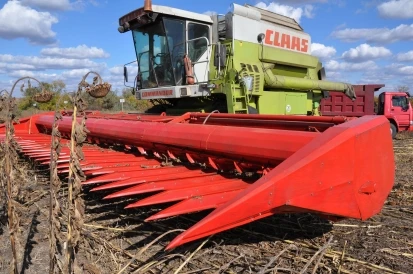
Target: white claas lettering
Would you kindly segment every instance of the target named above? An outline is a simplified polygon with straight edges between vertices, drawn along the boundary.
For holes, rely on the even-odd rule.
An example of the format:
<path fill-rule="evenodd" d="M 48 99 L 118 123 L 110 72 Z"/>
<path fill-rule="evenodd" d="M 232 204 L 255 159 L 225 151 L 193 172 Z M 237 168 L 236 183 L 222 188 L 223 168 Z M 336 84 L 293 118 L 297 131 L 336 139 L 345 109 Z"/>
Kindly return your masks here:
<path fill-rule="evenodd" d="M 270 30 L 266 30 L 265 40 L 265 44 L 288 49 L 294 50 L 302 52 L 307 52 L 309 44 L 308 46 L 309 40 L 287 34 L 282 33 L 275 31 Z"/>

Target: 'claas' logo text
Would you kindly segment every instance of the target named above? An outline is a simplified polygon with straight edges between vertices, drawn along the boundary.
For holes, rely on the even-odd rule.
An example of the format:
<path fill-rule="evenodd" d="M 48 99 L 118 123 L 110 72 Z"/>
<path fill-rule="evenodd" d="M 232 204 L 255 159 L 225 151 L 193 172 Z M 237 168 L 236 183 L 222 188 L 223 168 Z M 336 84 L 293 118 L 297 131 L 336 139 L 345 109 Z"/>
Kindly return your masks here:
<path fill-rule="evenodd" d="M 302 52 L 307 52 L 308 50 L 308 41 L 307 39 L 303 39 L 299 37 L 294 36 L 278 32 L 276 31 L 268 30 L 266 31 L 265 40 L 265 44 L 272 45 L 279 47 L 285 48 Z"/>
<path fill-rule="evenodd" d="M 173 94 L 173 90 L 155 90 L 157 91 L 152 91 L 142 92 L 142 98 L 146 97 L 163 96 L 172 96 Z"/>

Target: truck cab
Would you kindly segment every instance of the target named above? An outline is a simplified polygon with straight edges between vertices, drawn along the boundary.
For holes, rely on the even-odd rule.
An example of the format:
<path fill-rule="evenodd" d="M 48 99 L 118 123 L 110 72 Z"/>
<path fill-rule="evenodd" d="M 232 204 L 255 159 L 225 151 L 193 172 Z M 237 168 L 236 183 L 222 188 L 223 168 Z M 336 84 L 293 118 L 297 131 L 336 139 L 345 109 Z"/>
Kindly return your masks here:
<path fill-rule="evenodd" d="M 390 122 L 391 133 L 393 138 L 395 137 L 398 132 L 404 131 L 408 131 L 413 130 L 413 114 L 412 107 L 409 100 L 410 95 L 405 92 L 384 92 L 379 95 L 378 100 L 378 106 L 377 115 L 383 115 L 387 117 Z"/>
<path fill-rule="evenodd" d="M 381 92 L 377 99 L 377 106 L 375 103 L 375 93 L 385 86 L 384 84 L 368 84 L 364 85 L 353 85 L 355 92 L 357 95 L 357 99 L 353 101 L 346 97 L 343 93 L 337 92 L 329 92 L 329 96 L 322 99 L 320 106 L 320 113 L 324 116 L 345 116 L 351 118 L 361 117 L 367 115 L 383 115 L 389 120 L 392 138 L 394 138 L 398 132 L 413 130 L 413 110 L 409 100 L 410 94 L 406 92 L 396 91 L 391 91 Z"/>

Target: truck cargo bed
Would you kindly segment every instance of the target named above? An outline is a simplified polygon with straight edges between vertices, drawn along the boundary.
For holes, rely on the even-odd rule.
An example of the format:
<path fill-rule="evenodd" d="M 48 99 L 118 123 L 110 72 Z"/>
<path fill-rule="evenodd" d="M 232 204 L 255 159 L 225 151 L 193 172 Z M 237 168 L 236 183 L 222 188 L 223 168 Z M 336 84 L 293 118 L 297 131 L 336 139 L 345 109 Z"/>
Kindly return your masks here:
<path fill-rule="evenodd" d="M 354 88 L 357 98 L 354 102 L 343 93 L 339 92 L 330 92 L 329 98 L 322 99 L 320 107 L 320 113 L 324 116 L 337 116 L 360 117 L 366 115 L 375 115 L 374 106 L 374 92 L 379 90 L 381 88 L 385 85 L 374 84 L 370 85 L 354 85 Z"/>

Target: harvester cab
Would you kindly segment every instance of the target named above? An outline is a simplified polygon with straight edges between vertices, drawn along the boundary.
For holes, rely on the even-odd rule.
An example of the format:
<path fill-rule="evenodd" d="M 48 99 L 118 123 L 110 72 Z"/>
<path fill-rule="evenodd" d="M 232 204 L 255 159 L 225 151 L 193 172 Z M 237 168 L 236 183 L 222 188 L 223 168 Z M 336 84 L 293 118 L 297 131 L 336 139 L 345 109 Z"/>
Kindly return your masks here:
<path fill-rule="evenodd" d="M 131 31 L 135 48 L 139 74 L 135 77 L 135 91 L 138 99 L 151 100 L 169 114 L 180 114 L 190 111 L 210 112 L 216 110 L 221 112 L 240 113 L 318 115 L 318 110 L 321 99 L 331 91 L 343 92 L 352 99 L 356 97 L 352 85 L 346 83 L 325 81 L 325 70 L 317 57 L 311 56 L 311 38 L 294 19 L 248 5 L 232 4 L 231 11 L 224 15 L 205 15 L 163 6 L 152 5 L 151 1 L 145 1 L 145 6 L 129 13 L 119 19 L 119 33 Z M 125 66 L 125 81 L 128 72 Z"/>
<path fill-rule="evenodd" d="M 119 32 L 132 31 L 139 71 L 137 88 L 137 96 L 142 99 L 179 98 L 187 96 L 196 97 L 210 95 L 208 84 L 209 61 L 211 56 L 211 27 L 213 22 L 210 16 L 193 13 L 166 7 L 145 4 L 143 8 L 136 10 L 120 19 Z M 193 63 L 189 64 L 191 59 Z"/>

